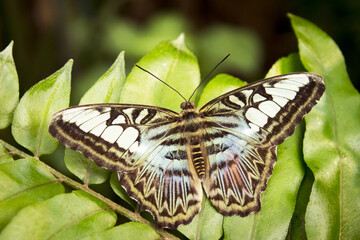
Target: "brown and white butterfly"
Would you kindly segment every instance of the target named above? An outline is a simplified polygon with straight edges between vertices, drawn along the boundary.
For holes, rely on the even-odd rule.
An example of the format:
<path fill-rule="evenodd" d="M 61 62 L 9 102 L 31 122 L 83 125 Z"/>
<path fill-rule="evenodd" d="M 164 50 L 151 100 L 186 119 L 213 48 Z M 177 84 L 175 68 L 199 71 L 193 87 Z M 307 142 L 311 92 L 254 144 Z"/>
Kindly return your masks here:
<path fill-rule="evenodd" d="M 168 109 L 152 106 L 128 104 L 96 104 L 71 107 L 56 113 L 52 118 L 49 129 L 50 133 L 66 146 L 81 152 L 100 166 L 118 173 L 119 181 L 130 197 L 136 200 L 144 210 L 149 211 L 153 216 L 156 224 L 160 227 L 175 228 L 182 224 L 188 224 L 201 209 L 203 189 L 213 206 L 221 213 L 227 216 L 235 215 L 244 216 L 260 210 L 260 197 L 265 188 L 276 161 L 276 147 L 292 134 L 296 126 L 318 101 L 324 92 L 325 87 L 321 76 L 310 73 L 294 73 L 261 80 L 226 93 L 212 100 L 200 109 L 196 109 L 194 103 L 187 101 L 181 104 L 182 111 L 177 113 Z"/>

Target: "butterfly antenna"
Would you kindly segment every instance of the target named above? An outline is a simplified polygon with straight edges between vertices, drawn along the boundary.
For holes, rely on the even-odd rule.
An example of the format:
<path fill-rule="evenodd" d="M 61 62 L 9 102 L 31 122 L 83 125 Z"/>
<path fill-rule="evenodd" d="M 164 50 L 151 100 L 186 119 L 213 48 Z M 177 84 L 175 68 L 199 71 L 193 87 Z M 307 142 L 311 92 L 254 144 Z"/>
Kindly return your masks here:
<path fill-rule="evenodd" d="M 174 88 L 159 78 L 149 71 L 143 68 L 136 64 L 133 64 L 137 67 L 145 72 L 149 74 L 161 82 L 167 86 L 171 89 L 173 90 L 181 97 L 186 101 L 187 101 L 185 97 L 178 91 Z"/>
<path fill-rule="evenodd" d="M 225 61 L 230 55 L 230 53 L 225 57 L 210 71 L 200 83 L 193 92 L 189 98 L 188 101 L 190 101 L 190 100 L 201 85 L 214 71 L 217 67 Z"/>

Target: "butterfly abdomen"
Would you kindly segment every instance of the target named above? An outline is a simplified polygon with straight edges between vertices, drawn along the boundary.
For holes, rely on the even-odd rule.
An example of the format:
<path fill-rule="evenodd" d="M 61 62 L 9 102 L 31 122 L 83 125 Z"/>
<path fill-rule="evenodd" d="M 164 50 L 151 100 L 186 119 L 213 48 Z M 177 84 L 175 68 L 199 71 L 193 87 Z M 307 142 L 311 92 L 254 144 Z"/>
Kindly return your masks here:
<path fill-rule="evenodd" d="M 205 173 L 205 162 L 203 154 L 203 152 L 201 149 L 200 142 L 198 138 L 196 137 L 192 137 L 190 141 L 192 160 L 193 165 L 197 173 L 200 178 L 204 177 Z"/>
<path fill-rule="evenodd" d="M 206 170 L 205 165 L 205 154 L 206 154 L 204 149 L 202 137 L 203 129 L 201 126 L 202 120 L 199 111 L 196 109 L 187 109 L 182 111 L 181 115 L 184 127 L 183 129 L 183 133 L 188 142 L 187 146 L 189 151 L 188 152 L 190 156 L 189 157 L 196 172 L 199 178 L 204 178 Z"/>

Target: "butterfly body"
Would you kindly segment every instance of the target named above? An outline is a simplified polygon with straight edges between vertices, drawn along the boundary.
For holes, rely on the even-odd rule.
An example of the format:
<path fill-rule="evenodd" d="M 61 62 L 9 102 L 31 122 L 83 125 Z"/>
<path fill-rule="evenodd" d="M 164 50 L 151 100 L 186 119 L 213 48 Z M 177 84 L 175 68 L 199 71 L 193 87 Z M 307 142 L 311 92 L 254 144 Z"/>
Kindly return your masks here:
<path fill-rule="evenodd" d="M 202 179 L 206 172 L 206 166 L 208 169 L 208 162 L 206 157 L 207 155 L 206 148 L 204 144 L 204 133 L 207 133 L 204 129 L 203 122 L 203 117 L 199 110 L 195 108 L 184 108 L 180 114 L 181 123 L 179 125 L 183 126 L 183 129 L 180 130 L 182 137 L 186 143 L 186 151 L 189 159 L 193 166 L 189 166 L 194 173 L 194 169 L 199 178 Z"/>
<path fill-rule="evenodd" d="M 117 173 L 121 184 L 130 196 L 138 202 L 143 209 L 149 211 L 153 216 L 156 224 L 160 227 L 175 228 L 179 225 L 189 223 L 201 208 L 203 191 L 217 210 L 227 216 L 235 215 L 244 216 L 260 210 L 260 199 L 276 161 L 276 146 L 292 134 L 296 126 L 318 101 L 325 89 L 322 77 L 309 73 L 295 73 L 262 80 L 224 94 L 212 100 L 199 109 L 195 108 L 195 104 L 189 101 L 181 104 L 182 111 L 177 113 L 168 109 L 145 105 L 123 104 L 96 104 L 73 107 L 60 111 L 53 116 L 49 129 L 50 133 L 66 146 L 81 152 L 101 166 Z"/>

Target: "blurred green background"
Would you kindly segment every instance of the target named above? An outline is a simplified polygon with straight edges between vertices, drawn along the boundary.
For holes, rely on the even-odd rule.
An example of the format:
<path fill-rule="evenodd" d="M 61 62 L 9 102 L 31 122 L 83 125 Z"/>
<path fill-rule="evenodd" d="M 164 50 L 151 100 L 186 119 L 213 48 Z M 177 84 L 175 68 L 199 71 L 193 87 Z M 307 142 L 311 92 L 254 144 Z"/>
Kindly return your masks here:
<path fill-rule="evenodd" d="M 355 85 L 359 89 L 360 68 L 360 0 L 331 1 L 327 0 L 279 0 L 267 1 L 205 0 L 179 0 L 175 1 L 157 0 L 118 1 L 112 0 L 105 1 L 85 0 L 1 0 L 0 9 L 0 46 L 2 50 L 14 39 L 14 57 L 20 80 L 21 95 L 38 81 L 45 78 L 64 65 L 69 58 L 74 59 L 72 105 L 77 104 L 81 96 L 111 65 L 120 51 L 126 50 L 127 73 L 138 60 L 161 41 L 177 38 L 180 33 L 185 32 L 187 46 L 195 53 L 199 60 L 202 76 L 209 72 L 228 52 L 232 56 L 221 66 L 220 71 L 229 73 L 248 81 L 263 78 L 270 66 L 279 58 L 297 50 L 297 43 L 286 14 L 290 12 L 312 21 L 329 34 L 337 43 L 345 56 L 350 76 Z"/>

